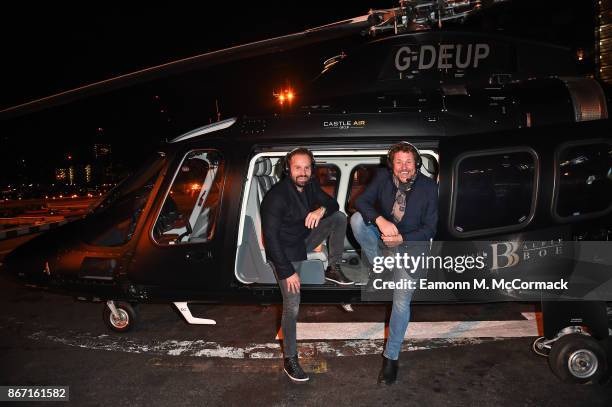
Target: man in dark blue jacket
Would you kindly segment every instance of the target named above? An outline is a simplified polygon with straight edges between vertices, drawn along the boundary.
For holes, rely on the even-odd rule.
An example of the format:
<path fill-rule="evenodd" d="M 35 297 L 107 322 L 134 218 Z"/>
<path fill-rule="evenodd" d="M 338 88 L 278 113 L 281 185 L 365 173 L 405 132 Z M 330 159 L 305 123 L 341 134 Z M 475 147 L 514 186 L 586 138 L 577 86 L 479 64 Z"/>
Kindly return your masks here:
<path fill-rule="evenodd" d="M 329 237 L 329 265 L 325 273 L 325 279 L 340 285 L 355 284 L 346 278 L 340 269 L 347 224 L 346 215 L 339 211 L 339 204 L 322 190 L 313 174 L 314 157 L 308 149 L 298 148 L 288 153 L 285 159 L 285 178 L 276 184 L 265 196 L 261 204 L 262 228 L 267 257 L 274 267 L 283 298 L 283 310 L 281 323 L 285 358 L 284 371 L 294 381 L 307 381 L 308 377 L 298 363 L 296 341 L 296 324 L 300 301 L 300 278 L 291 262 L 306 260 L 307 254 Z"/>
<path fill-rule="evenodd" d="M 421 159 L 417 149 L 411 143 L 401 142 L 391 147 L 387 156 L 388 169 L 381 169 L 363 193 L 356 201 L 355 206 L 358 211 L 351 218 L 351 225 L 354 235 L 371 265 L 375 264 L 375 258 L 382 255 L 381 245 L 392 248 L 402 246 L 402 250 L 408 250 L 409 255 L 419 256 L 428 246 L 429 241 L 434 237 L 438 219 L 437 196 L 437 184 L 429 178 L 419 173 Z M 378 379 L 388 384 L 394 383 L 397 376 L 399 352 L 410 319 L 410 301 L 414 290 L 404 289 L 395 289 L 393 295 L 393 306 L 389 326 L 389 335 L 383 356 L 383 367 Z M 395 281 L 410 277 L 406 271 L 395 269 Z"/>

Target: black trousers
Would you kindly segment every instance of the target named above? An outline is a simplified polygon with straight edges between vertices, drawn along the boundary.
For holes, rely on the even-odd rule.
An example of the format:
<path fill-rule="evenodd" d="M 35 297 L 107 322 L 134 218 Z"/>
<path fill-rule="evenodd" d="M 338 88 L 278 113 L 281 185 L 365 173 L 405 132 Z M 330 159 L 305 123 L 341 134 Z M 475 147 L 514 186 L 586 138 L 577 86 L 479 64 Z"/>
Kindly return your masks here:
<path fill-rule="evenodd" d="M 343 213 L 339 211 L 321 220 L 316 228 L 314 228 L 305 240 L 307 251 L 311 251 L 328 238 L 329 259 L 328 264 L 340 263 L 344 247 L 344 239 L 346 234 L 347 222 L 347 216 Z M 297 348 L 296 339 L 297 335 L 296 328 L 300 302 L 300 293 L 293 293 L 288 291 L 286 280 L 280 280 L 279 283 L 281 289 L 283 300 L 283 308 L 281 324 L 283 335 L 283 345 L 285 357 L 292 357 L 297 355 Z"/>

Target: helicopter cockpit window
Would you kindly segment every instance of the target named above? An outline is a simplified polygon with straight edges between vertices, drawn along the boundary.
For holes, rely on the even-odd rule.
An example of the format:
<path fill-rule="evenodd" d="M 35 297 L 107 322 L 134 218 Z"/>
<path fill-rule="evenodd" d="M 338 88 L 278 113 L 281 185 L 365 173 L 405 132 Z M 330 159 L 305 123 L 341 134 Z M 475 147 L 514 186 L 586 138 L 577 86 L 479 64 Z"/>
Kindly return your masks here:
<path fill-rule="evenodd" d="M 557 166 L 559 180 L 558 185 L 558 193 L 556 203 L 556 215 L 566 218 L 605 211 L 612 205 L 612 145 L 604 143 L 571 146 L 563 148 L 558 155 Z"/>
<path fill-rule="evenodd" d="M 470 155 L 460 160 L 455 169 L 455 175 L 457 188 L 454 202 L 454 215 L 452 219 L 452 226 L 456 233 L 483 232 L 487 230 L 505 228 L 515 228 L 527 223 L 533 215 L 535 200 L 536 170 L 536 158 L 533 152 L 526 151 L 518 151 L 506 153 Z"/>
<path fill-rule="evenodd" d="M 224 175 L 224 163 L 219 151 L 197 150 L 188 153 L 181 163 L 153 228 L 153 237 L 158 244 L 167 245 L 207 242 L 213 238 L 215 231 L 220 206 Z"/>
<path fill-rule="evenodd" d="M 140 170 L 129 177 L 108 193 L 106 197 L 86 216 L 84 226 L 81 230 L 81 237 L 86 243 L 98 246 L 111 247 L 124 245 L 131 239 L 135 231 L 136 226 L 162 167 L 165 162 L 164 156 L 157 154 L 145 165 Z"/>

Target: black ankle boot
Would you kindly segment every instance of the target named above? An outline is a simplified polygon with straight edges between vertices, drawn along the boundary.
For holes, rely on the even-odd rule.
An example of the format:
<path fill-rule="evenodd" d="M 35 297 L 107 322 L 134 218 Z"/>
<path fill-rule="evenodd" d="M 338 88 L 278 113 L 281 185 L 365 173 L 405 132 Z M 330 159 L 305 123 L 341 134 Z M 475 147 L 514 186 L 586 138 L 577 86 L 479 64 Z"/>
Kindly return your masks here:
<path fill-rule="evenodd" d="M 383 363 L 382 368 L 379 374 L 378 380 L 379 384 L 384 382 L 387 385 L 391 385 L 396 381 L 399 364 L 398 360 L 389 359 L 383 355 Z"/>
<path fill-rule="evenodd" d="M 284 370 L 287 375 L 295 382 L 304 382 L 309 380 L 309 376 L 305 373 L 299 363 L 297 355 L 293 357 L 289 357 L 284 359 Z"/>

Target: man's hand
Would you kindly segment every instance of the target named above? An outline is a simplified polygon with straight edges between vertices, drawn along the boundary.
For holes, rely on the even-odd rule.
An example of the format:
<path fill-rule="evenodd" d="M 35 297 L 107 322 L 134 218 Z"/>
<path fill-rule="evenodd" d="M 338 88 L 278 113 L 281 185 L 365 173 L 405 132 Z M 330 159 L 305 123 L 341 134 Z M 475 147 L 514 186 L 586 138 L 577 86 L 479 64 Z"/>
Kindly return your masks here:
<path fill-rule="evenodd" d="M 389 236 L 381 235 L 381 238 L 386 246 L 389 247 L 395 247 L 399 245 L 403 242 L 403 238 L 401 234 L 400 234 L 393 236 Z"/>
<path fill-rule="evenodd" d="M 395 224 L 387 220 L 384 217 L 380 216 L 375 219 L 375 222 L 380 231 L 382 236 L 390 237 L 399 235 L 399 232 Z"/>
<path fill-rule="evenodd" d="M 297 272 L 284 280 L 287 288 L 289 292 L 293 293 L 297 293 L 296 294 L 300 292 L 300 278 Z"/>
<path fill-rule="evenodd" d="M 315 210 L 311 212 L 306 216 L 305 221 L 305 226 L 310 229 L 313 229 L 317 227 L 321 218 L 323 217 L 325 210 L 322 206 L 321 208 Z"/>

